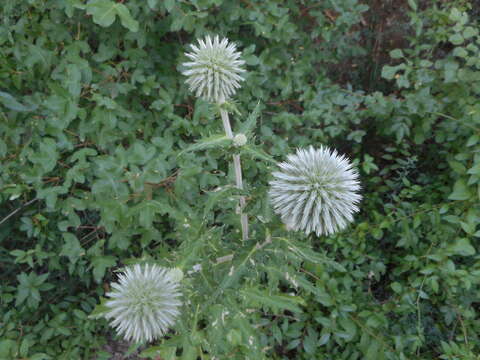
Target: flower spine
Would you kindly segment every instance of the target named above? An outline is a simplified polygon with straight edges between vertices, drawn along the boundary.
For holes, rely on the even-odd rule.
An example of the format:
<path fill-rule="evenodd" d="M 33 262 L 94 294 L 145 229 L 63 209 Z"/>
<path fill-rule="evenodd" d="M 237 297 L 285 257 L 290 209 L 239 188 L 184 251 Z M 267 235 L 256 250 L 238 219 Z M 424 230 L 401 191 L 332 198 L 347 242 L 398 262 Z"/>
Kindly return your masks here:
<path fill-rule="evenodd" d="M 109 310 L 105 314 L 105 318 L 110 319 L 110 325 L 128 341 L 132 340 L 136 342 L 149 342 L 163 336 L 174 323 L 182 302 L 178 299 L 181 295 L 178 288 L 180 278 L 177 270 L 168 269 L 155 265 L 142 265 L 137 264 L 125 269 L 123 273 L 119 275 L 119 281 L 111 284 L 112 291 L 106 294 L 110 299 L 104 304 Z"/>
<path fill-rule="evenodd" d="M 236 89 L 240 88 L 240 82 L 244 80 L 239 74 L 246 71 L 240 67 L 245 63 L 239 59 L 241 53 L 236 51 L 236 45 L 230 42 L 225 38 L 220 41 L 218 35 L 213 38 L 206 36 L 204 40 L 198 38 L 198 46 L 190 45 L 193 52 L 184 54 L 192 61 L 181 64 L 188 69 L 181 73 L 187 77 L 186 83 L 189 85 L 190 90 L 198 97 L 202 97 L 208 101 L 216 103 L 222 103 L 235 94 Z"/>
<path fill-rule="evenodd" d="M 349 222 L 353 221 L 353 214 L 359 210 L 357 206 L 362 197 L 357 193 L 360 189 L 358 174 L 346 157 L 340 155 L 334 150 L 321 146 L 319 150 L 312 147 L 305 149 L 298 149 L 296 153 L 288 156 L 287 161 L 278 164 L 280 171 L 271 173 L 275 179 L 270 182 L 269 196 L 275 212 L 280 215 L 283 222 L 291 229 L 304 231 L 307 235 L 314 231 L 318 236 L 324 234 L 329 235 L 345 228 Z"/>

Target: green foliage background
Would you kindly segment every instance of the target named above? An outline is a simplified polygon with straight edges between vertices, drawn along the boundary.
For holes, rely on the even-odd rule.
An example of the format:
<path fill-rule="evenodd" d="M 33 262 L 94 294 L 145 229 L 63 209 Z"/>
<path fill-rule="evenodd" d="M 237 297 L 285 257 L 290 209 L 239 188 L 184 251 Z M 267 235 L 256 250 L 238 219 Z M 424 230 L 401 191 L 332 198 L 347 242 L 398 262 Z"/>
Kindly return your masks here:
<path fill-rule="evenodd" d="M 116 276 L 114 271 L 131 262 L 150 261 L 185 271 L 183 316 L 168 337 L 140 350 L 145 359 L 475 359 L 480 350 L 479 292 L 480 288 L 479 225 L 480 167 L 480 62 L 478 12 L 469 1 L 395 1 L 227 0 L 150 0 L 144 1 L 82 0 L 10 0 L 2 4 L 0 28 L 0 359 L 109 359 L 103 345 L 116 339 L 104 320 L 87 319 Z M 189 94 L 179 71 L 188 44 L 206 34 L 218 34 L 233 40 L 242 51 L 248 70 L 243 87 L 236 98 L 242 116 L 232 115 L 237 129 L 260 100 L 261 115 L 249 141 L 280 161 L 297 147 L 323 144 L 334 147 L 354 160 L 360 171 L 364 198 L 356 222 L 340 235 L 320 238 L 287 232 L 268 207 L 266 194 L 272 163 L 242 154 L 252 238 L 242 243 L 235 208 L 240 192 L 231 188 L 233 173 L 229 166 L 231 148 L 179 153 L 200 139 L 223 131 L 213 108 Z M 202 271 L 192 271 L 195 264 L 202 264 Z"/>

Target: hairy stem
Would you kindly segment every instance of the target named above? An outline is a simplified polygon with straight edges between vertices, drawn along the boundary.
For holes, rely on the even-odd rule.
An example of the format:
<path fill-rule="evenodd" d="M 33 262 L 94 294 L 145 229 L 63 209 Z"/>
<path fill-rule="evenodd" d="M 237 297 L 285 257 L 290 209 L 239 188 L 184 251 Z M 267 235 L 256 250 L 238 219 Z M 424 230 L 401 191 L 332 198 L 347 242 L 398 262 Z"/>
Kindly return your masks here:
<path fill-rule="evenodd" d="M 241 220 L 242 236 L 243 241 L 248 239 L 248 219 L 247 215 L 242 212 L 246 204 L 246 200 L 244 196 L 240 197 L 239 211 Z M 243 190 L 243 184 L 241 164 L 240 157 L 239 155 L 233 155 L 234 168 L 235 174 L 236 183 L 236 187 Z M 233 140 L 233 134 L 229 120 L 229 116 L 227 111 L 221 108 L 220 111 L 221 116 L 226 135 Z"/>

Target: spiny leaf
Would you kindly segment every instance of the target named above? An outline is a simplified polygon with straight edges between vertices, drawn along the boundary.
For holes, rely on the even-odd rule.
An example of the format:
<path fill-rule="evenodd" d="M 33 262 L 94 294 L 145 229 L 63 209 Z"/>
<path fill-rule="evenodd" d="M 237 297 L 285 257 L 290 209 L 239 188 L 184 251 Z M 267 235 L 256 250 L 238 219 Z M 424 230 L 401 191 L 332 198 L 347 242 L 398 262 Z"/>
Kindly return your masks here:
<path fill-rule="evenodd" d="M 225 135 L 214 135 L 207 138 L 200 140 L 194 144 L 181 151 L 178 156 L 182 156 L 184 154 L 188 152 L 193 152 L 213 148 L 224 148 L 232 144 L 232 140 Z"/>
<path fill-rule="evenodd" d="M 288 311 L 299 313 L 303 312 L 299 305 L 305 305 L 305 301 L 300 297 L 296 296 L 284 295 L 276 295 L 270 294 L 266 291 L 253 288 L 241 290 L 241 294 L 246 297 L 250 301 L 257 302 L 267 307 L 275 310 L 277 309 L 290 310 Z"/>
<path fill-rule="evenodd" d="M 242 133 L 246 135 L 250 134 L 253 130 L 256 124 L 256 122 L 260 114 L 260 102 L 257 102 L 257 104 L 254 109 L 249 115 L 244 123 L 241 124 L 239 131 L 239 133 Z"/>
<path fill-rule="evenodd" d="M 277 163 L 274 159 L 274 158 L 269 155 L 261 149 L 257 147 L 246 145 L 241 148 L 241 152 L 242 154 L 246 154 L 252 157 L 252 158 L 256 158 L 262 160 L 275 164 Z"/>

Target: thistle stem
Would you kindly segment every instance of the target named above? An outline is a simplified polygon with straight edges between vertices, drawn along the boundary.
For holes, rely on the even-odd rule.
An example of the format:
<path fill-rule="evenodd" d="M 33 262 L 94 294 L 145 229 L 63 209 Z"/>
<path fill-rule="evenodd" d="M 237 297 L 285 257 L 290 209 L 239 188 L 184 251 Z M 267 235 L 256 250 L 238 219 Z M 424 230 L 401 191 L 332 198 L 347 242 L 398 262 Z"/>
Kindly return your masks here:
<path fill-rule="evenodd" d="M 247 214 L 242 213 L 246 203 L 245 195 L 240 197 L 239 211 L 241 222 L 242 236 L 243 241 L 248 239 L 248 219 Z M 242 172 L 241 166 L 240 155 L 233 155 L 234 170 L 235 172 L 236 187 L 239 189 L 243 189 L 243 185 Z M 229 118 L 228 112 L 224 109 L 220 108 L 220 113 L 226 135 L 231 139 L 233 139 L 233 134 L 230 123 Z"/>

